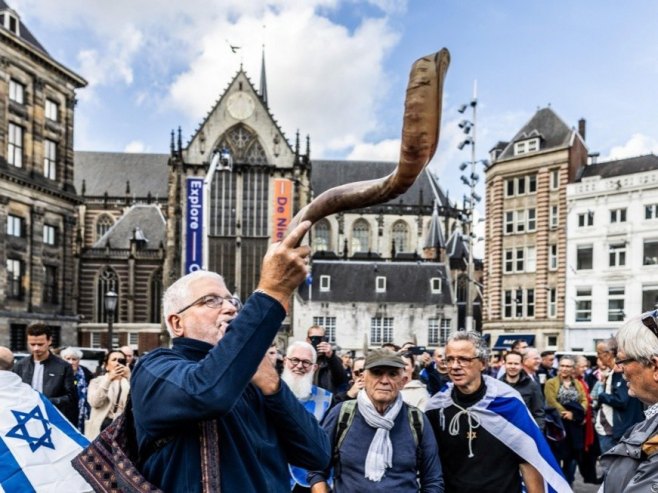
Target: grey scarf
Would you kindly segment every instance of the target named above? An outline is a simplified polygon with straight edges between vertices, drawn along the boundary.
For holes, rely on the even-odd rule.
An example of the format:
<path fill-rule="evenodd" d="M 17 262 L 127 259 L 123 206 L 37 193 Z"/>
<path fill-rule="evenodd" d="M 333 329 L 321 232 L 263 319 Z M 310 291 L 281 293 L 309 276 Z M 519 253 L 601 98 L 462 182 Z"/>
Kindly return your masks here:
<path fill-rule="evenodd" d="M 394 427 L 394 422 L 402 407 L 403 403 L 402 397 L 399 393 L 395 401 L 383 415 L 379 414 L 365 392 L 365 390 L 360 390 L 357 396 L 358 409 L 367 424 L 377 430 L 369 447 L 365 462 L 365 477 L 370 480 L 375 482 L 380 481 L 384 474 L 386 469 L 392 466 L 393 447 L 390 438 L 390 430 Z"/>

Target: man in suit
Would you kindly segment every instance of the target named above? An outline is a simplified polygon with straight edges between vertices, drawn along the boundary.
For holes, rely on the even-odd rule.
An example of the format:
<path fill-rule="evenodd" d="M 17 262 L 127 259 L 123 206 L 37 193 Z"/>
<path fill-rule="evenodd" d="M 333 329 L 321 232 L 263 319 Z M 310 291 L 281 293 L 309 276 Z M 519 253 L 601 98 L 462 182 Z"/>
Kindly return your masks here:
<path fill-rule="evenodd" d="M 23 359 L 15 365 L 13 371 L 21 377 L 22 381 L 47 397 L 51 402 L 57 408 L 73 423 L 77 423 L 77 406 L 78 398 L 74 380 L 73 370 L 70 364 L 50 352 L 50 347 L 52 343 L 52 334 L 50 328 L 42 323 L 34 323 L 27 327 L 27 345 L 33 357 Z"/>

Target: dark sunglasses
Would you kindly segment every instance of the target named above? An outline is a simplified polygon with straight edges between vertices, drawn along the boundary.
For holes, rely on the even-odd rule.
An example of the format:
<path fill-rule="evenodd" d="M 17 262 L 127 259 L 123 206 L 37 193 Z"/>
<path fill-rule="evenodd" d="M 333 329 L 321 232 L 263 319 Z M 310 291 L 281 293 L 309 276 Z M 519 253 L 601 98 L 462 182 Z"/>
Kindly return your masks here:
<path fill-rule="evenodd" d="M 354 369 L 353 374 L 357 377 L 361 376 L 364 372 L 366 370 L 362 369 L 358 369 L 360 370 L 355 370 Z"/>
<path fill-rule="evenodd" d="M 642 323 L 658 338 L 658 325 L 656 321 L 656 317 L 658 314 L 658 309 L 644 313 L 641 318 Z"/>

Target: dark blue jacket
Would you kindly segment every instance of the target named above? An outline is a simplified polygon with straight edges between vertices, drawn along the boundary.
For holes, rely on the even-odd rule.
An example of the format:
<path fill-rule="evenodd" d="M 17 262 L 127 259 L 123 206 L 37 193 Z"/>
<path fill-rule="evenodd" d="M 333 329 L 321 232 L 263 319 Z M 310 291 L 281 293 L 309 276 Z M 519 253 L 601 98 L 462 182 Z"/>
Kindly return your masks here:
<path fill-rule="evenodd" d="M 249 298 L 244 308 L 231 324 L 222 340 L 215 346 L 194 339 L 174 338 L 172 349 L 158 349 L 141 358 L 132 375 L 131 390 L 138 444 L 142 452 L 150 442 L 174 435 L 172 439 L 147 458 L 141 469 L 147 479 L 167 492 L 201 492 L 201 476 L 199 430 L 198 422 L 216 417 L 219 433 L 221 490 L 229 492 L 290 492 L 290 480 L 287 463 L 310 469 L 326 468 L 331 460 L 329 440 L 313 416 L 306 411 L 282 381 L 279 392 L 265 397 L 250 381 L 286 314 L 281 305 L 267 295 L 256 293 Z"/>
<path fill-rule="evenodd" d="M 613 372 L 611 394 L 603 392 L 598 395 L 598 404 L 607 404 L 613 408 L 613 439 L 617 441 L 621 438 L 625 431 L 636 423 L 645 419 L 643 411 L 644 407 L 642 403 L 636 398 L 629 396 L 627 383 L 623 378 L 623 373 L 619 372 Z"/>

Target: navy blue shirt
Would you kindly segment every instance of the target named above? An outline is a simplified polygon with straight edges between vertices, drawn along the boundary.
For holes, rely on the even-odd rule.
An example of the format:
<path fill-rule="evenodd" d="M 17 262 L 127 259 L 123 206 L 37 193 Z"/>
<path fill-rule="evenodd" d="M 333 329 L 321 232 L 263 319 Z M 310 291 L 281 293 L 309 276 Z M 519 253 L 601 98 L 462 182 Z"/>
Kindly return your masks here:
<path fill-rule="evenodd" d="M 202 491 L 199 434 L 199 421 L 217 418 L 219 438 L 221 488 L 228 492 L 290 492 L 288 462 L 308 469 L 326 468 L 330 461 L 330 443 L 313 416 L 307 412 L 283 382 L 277 394 L 265 396 L 250 381 L 282 322 L 285 312 L 279 303 L 267 295 L 256 293 L 249 298 L 244 308 L 231 323 L 222 340 L 215 346 L 194 339 L 174 338 L 172 349 L 158 349 L 141 358 L 132 375 L 131 390 L 138 444 L 142 450 L 147 443 L 173 435 L 173 439 L 157 450 L 145 462 L 141 471 L 150 482 L 168 492 L 198 492 Z"/>

